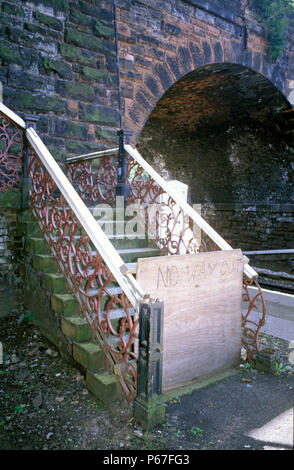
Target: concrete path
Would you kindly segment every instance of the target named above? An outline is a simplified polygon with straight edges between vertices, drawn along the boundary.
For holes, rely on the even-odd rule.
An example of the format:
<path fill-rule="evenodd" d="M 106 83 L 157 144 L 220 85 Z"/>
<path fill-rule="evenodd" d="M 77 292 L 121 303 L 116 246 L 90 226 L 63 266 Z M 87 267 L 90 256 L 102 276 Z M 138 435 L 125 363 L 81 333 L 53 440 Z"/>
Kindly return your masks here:
<path fill-rule="evenodd" d="M 264 333 L 270 334 L 279 338 L 289 341 L 294 341 L 294 295 L 288 294 L 284 294 L 279 292 L 263 289 L 266 307 L 266 320 L 264 325 L 261 330 Z M 260 316 L 261 307 L 261 303 L 259 300 L 257 303 L 258 312 L 251 311 L 251 318 L 257 321 Z M 258 291 L 254 288 L 251 288 L 251 292 Z"/>

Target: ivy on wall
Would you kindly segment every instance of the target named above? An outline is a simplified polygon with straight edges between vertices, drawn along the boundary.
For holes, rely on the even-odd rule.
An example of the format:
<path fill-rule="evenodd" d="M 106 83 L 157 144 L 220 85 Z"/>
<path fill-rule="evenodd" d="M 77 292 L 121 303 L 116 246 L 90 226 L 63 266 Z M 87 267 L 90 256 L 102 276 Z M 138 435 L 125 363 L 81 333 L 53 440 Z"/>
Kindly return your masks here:
<path fill-rule="evenodd" d="M 260 6 L 260 11 L 263 23 L 264 24 L 270 48 L 270 54 L 273 60 L 278 59 L 282 54 L 286 36 L 286 31 L 289 24 L 289 16 L 294 14 L 294 0 L 262 0 Z"/>

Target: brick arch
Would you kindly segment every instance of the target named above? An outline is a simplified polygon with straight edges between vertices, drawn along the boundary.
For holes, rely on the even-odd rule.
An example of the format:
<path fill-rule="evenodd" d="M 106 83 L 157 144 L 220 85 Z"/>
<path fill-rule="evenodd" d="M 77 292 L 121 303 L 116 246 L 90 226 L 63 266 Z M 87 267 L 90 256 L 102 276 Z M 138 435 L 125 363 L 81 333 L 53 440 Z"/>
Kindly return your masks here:
<path fill-rule="evenodd" d="M 209 65 L 231 64 L 238 65 L 250 70 L 261 76 L 280 92 L 285 101 L 285 107 L 287 107 L 286 102 L 290 97 L 289 106 L 291 105 L 291 97 L 294 91 L 287 92 L 285 84 L 286 84 L 285 70 L 281 70 L 280 66 L 269 61 L 266 56 L 257 53 L 253 55 L 251 50 L 242 51 L 236 60 L 231 49 L 225 53 L 220 42 L 215 42 L 213 47 L 206 41 L 202 41 L 202 50 L 197 44 L 190 44 L 190 49 L 178 46 L 177 54 L 167 56 L 164 61 L 156 61 L 144 71 L 142 79 L 135 83 L 133 96 L 125 98 L 124 115 L 124 119 L 125 127 L 133 131 L 133 136 L 132 143 L 137 144 L 141 132 L 149 117 L 159 101 L 165 94 L 169 90 L 179 81 L 189 74 Z M 123 78 L 122 85 L 127 96 L 128 85 Z M 222 62 L 221 58 L 226 59 Z"/>
<path fill-rule="evenodd" d="M 283 57 L 274 64 L 269 55 L 269 51 L 263 28 L 252 11 L 244 14 L 240 6 L 232 5 L 227 9 L 223 6 L 219 10 L 220 2 L 186 1 L 176 2 L 172 0 L 168 2 L 170 10 L 164 8 L 164 2 L 152 0 L 145 6 L 135 0 L 131 0 L 126 7 L 120 8 L 119 23 L 119 46 L 122 63 L 122 82 L 125 109 L 124 114 L 125 127 L 131 129 L 134 133 L 133 143 L 137 142 L 139 135 L 151 112 L 161 97 L 179 80 L 187 74 L 209 64 L 228 63 L 237 64 L 251 69 L 267 78 L 290 102 L 294 104 L 294 78 L 293 71 L 294 55 L 288 49 Z M 248 26 L 245 41 L 243 31 L 244 17 Z"/>

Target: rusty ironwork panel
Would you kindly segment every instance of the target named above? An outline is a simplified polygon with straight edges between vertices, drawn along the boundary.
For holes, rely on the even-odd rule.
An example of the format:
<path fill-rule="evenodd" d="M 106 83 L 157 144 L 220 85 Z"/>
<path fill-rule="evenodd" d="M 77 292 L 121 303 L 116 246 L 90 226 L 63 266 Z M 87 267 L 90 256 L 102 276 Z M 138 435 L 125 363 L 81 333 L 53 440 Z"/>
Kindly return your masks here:
<path fill-rule="evenodd" d="M 138 202 L 143 210 L 146 235 L 149 239 L 151 244 L 160 248 L 162 255 L 171 255 L 195 253 L 220 250 L 219 246 L 203 231 L 199 229 L 191 219 L 145 170 L 140 166 L 136 160 L 127 155 L 128 169 L 126 177 L 130 187 L 130 195 L 126 203 L 130 204 Z M 117 176 L 117 158 L 106 156 L 99 159 L 98 163 L 92 160 L 71 164 L 71 174 L 74 182 L 77 183 L 80 196 L 92 203 L 106 202 L 113 205 L 115 201 L 115 187 Z M 260 329 L 263 325 L 265 320 L 265 304 L 262 291 L 257 281 L 250 281 L 244 274 L 244 282 L 243 287 L 244 291 L 243 300 L 244 305 L 248 302 L 248 311 L 242 318 L 242 327 L 243 333 L 242 342 L 247 351 L 248 358 L 252 359 L 259 349 L 258 340 Z M 262 302 L 262 312 L 259 322 L 253 321 L 250 314 L 256 307 L 255 303 L 259 297 Z M 258 294 L 252 297 L 247 288 L 249 284 L 254 284 L 258 290 Z"/>
<path fill-rule="evenodd" d="M 246 313 L 242 313 L 242 329 L 243 331 L 242 342 L 247 352 L 247 356 L 248 360 L 253 360 L 253 359 L 259 350 L 259 334 L 261 329 L 265 322 L 266 308 L 264 296 L 261 288 L 257 280 L 250 280 L 244 275 L 243 290 L 243 305 L 248 305 Z M 261 313 L 260 311 L 258 320 L 252 318 L 251 312 L 258 311 L 257 306 L 259 300 L 261 307 Z M 249 286 L 256 287 L 257 291 L 250 292 L 248 288 Z"/>
<path fill-rule="evenodd" d="M 8 190 L 13 190 L 15 191 L 20 189 L 22 172 L 24 139 L 23 130 L 15 123 L 2 113 L 0 113 L 0 191 L 4 192 Z"/>
<path fill-rule="evenodd" d="M 134 310 L 126 296 L 120 288 L 116 286 L 116 281 L 102 258 L 93 246 L 91 241 L 73 212 L 65 200 L 32 148 L 29 170 L 29 175 L 32 180 L 32 188 L 30 192 L 30 205 L 33 216 L 38 223 L 40 231 L 45 238 L 62 272 L 66 278 L 71 291 L 78 300 L 80 315 L 85 317 L 92 329 L 92 337 L 96 339 L 103 350 L 106 358 L 106 367 L 115 374 L 129 400 L 133 401 L 136 397 L 137 383 L 137 355 L 135 351 L 135 344 L 138 334 L 138 320 L 134 320 L 133 314 Z"/>
<path fill-rule="evenodd" d="M 115 201 L 115 192 L 117 179 L 118 165 L 117 166 L 118 156 L 104 156 L 97 159 L 93 158 L 68 164 L 69 176 L 76 190 L 84 202 L 89 205 L 103 203 L 107 203 L 113 205 Z"/>

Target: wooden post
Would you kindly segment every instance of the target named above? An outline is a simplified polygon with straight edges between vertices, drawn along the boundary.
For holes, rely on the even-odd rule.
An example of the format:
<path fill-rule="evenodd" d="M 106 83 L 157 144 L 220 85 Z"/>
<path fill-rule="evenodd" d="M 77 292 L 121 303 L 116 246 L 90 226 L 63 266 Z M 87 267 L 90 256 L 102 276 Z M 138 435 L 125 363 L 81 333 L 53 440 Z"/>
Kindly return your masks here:
<path fill-rule="evenodd" d="M 140 302 L 139 317 L 140 328 L 139 333 L 139 351 L 138 374 L 138 393 L 134 405 L 134 417 L 136 421 L 142 425 L 144 429 L 149 429 L 157 425 L 163 424 L 165 420 L 165 406 L 162 400 L 162 347 L 163 325 L 163 302 L 144 302 Z"/>

